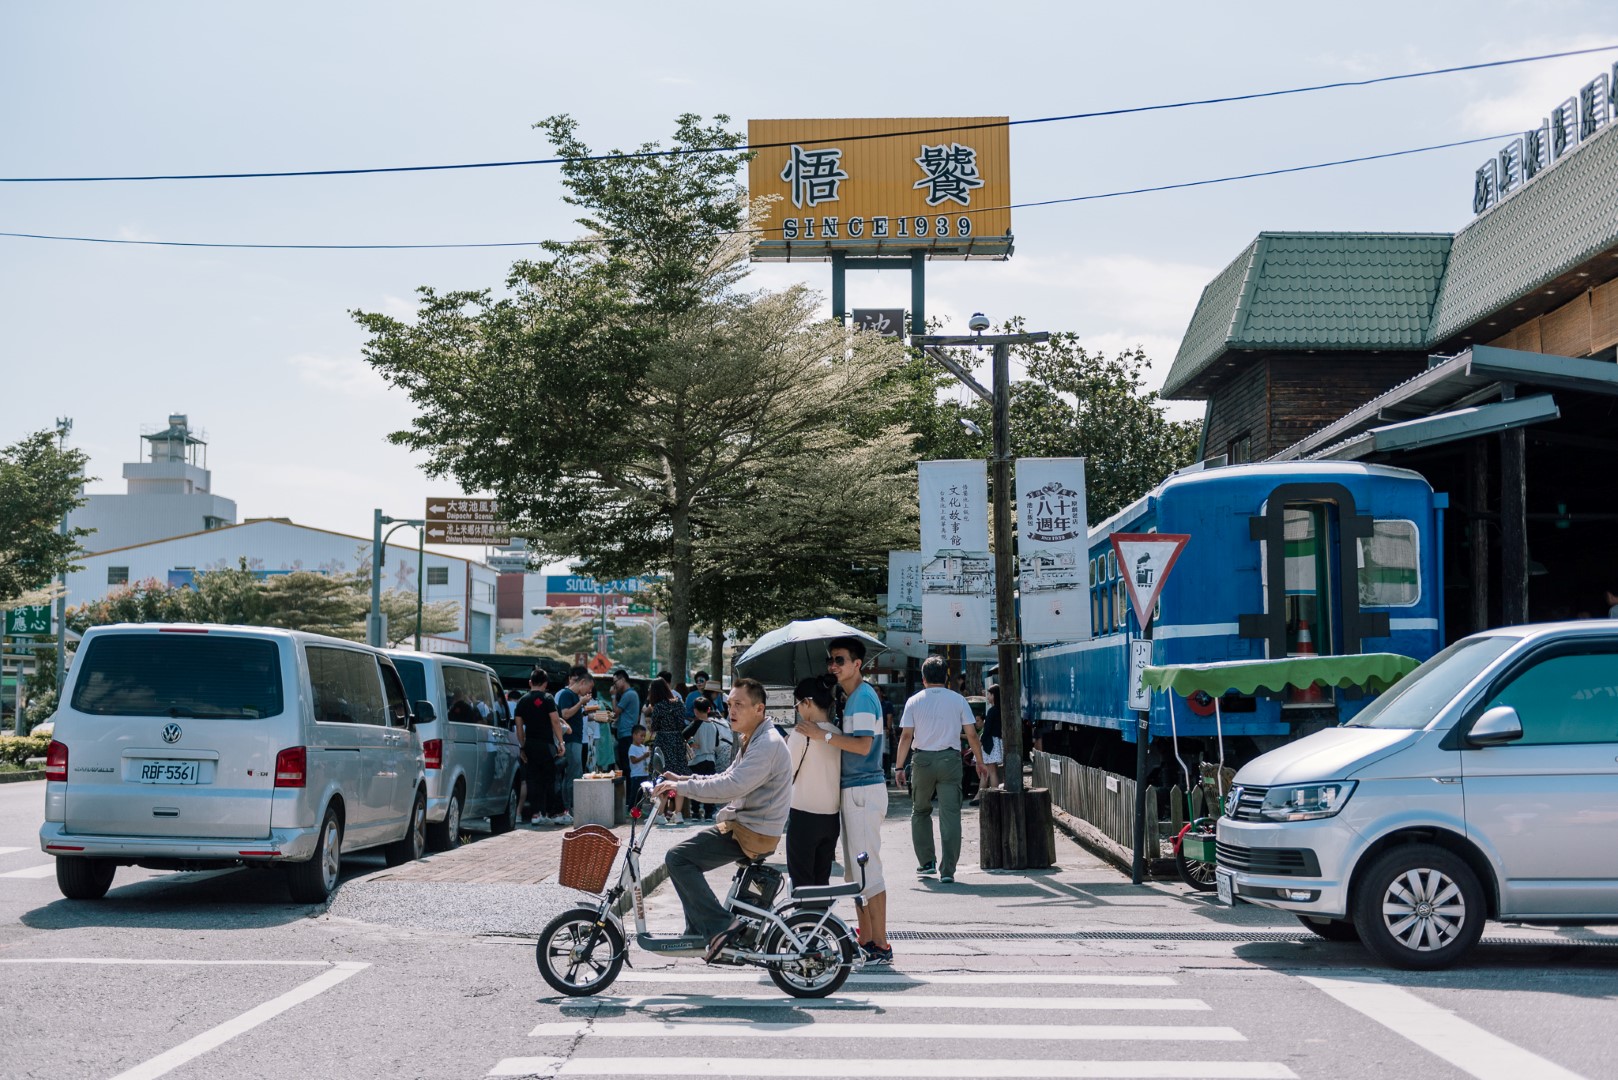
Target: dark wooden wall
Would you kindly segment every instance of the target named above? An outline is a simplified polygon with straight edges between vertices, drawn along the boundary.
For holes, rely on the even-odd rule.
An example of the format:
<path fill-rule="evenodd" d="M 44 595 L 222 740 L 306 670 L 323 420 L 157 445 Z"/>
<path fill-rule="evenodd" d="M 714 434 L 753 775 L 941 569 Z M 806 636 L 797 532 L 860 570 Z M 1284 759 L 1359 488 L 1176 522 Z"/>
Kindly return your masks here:
<path fill-rule="evenodd" d="M 1247 356 L 1246 367 L 1217 390 L 1213 397 L 1204 455 L 1211 457 L 1226 453 L 1230 443 L 1245 434 L 1250 437 L 1251 460 L 1261 460 L 1342 417 L 1347 412 L 1427 368 L 1425 354 L 1316 353 L 1302 356 L 1293 354 Z"/>

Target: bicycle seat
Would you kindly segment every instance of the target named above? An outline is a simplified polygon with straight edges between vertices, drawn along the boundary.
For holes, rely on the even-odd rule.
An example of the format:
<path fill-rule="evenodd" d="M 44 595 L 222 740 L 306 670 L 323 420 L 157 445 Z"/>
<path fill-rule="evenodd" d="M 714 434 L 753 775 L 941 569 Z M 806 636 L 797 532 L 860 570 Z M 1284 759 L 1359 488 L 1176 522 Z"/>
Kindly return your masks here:
<path fill-rule="evenodd" d="M 767 853 L 756 857 L 750 857 L 745 855 L 735 860 L 735 865 L 742 867 L 764 866 L 771 853 Z"/>
<path fill-rule="evenodd" d="M 859 895 L 862 890 L 858 882 L 842 882 L 842 883 L 814 886 L 795 886 L 792 891 L 793 900 L 812 902 L 827 901 L 843 897 L 853 897 Z"/>

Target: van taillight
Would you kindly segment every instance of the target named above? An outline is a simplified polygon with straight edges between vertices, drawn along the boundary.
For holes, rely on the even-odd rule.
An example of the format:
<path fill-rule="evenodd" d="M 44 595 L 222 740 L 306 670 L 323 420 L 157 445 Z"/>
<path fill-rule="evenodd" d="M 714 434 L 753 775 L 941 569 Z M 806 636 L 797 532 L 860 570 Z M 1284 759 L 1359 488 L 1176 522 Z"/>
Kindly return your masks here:
<path fill-rule="evenodd" d="M 306 749 L 303 745 L 283 749 L 277 754 L 274 787 L 279 788 L 303 788 L 306 782 Z"/>
<path fill-rule="evenodd" d="M 47 752 L 45 768 L 45 778 L 49 781 L 66 781 L 68 769 L 68 747 L 59 741 L 51 740 Z"/>
<path fill-rule="evenodd" d="M 423 742 L 422 746 L 425 762 L 425 768 L 431 770 L 442 769 L 442 748 L 443 744 L 441 739 L 430 739 Z"/>

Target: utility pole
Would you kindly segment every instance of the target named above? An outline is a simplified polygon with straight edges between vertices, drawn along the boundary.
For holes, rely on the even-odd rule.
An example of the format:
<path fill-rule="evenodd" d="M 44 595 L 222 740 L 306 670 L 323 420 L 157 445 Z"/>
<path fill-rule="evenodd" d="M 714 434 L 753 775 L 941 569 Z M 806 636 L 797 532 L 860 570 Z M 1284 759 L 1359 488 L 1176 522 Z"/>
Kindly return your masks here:
<path fill-rule="evenodd" d="M 370 609 L 367 619 L 367 643 L 375 647 L 387 647 L 387 618 L 380 605 L 382 570 L 385 563 L 386 540 L 400 527 L 415 526 L 420 530 L 418 544 L 418 596 L 416 630 L 416 649 L 420 650 L 421 628 L 421 612 L 424 596 L 425 582 L 421 577 L 424 558 L 425 519 L 398 519 L 385 515 L 379 508 L 374 510 Z M 384 537 L 382 529 L 385 524 L 394 525 Z"/>
<path fill-rule="evenodd" d="M 54 602 L 56 625 L 55 659 L 56 667 L 56 688 L 59 696 L 65 684 L 65 624 L 66 592 L 65 571 L 57 577 L 57 596 Z M 61 417 L 56 419 L 60 451 L 65 451 L 66 440 L 73 427 L 73 420 L 69 417 Z M 59 535 L 66 537 L 68 529 L 67 513 L 65 511 L 59 524 Z M 20 697 L 20 679 L 21 673 L 19 661 L 18 678 L 18 692 Z M 20 724 L 13 729 L 21 733 Z"/>
<path fill-rule="evenodd" d="M 1018 334 L 912 337 L 912 344 L 936 359 L 943 357 L 938 347 L 991 345 L 993 349 L 992 388 L 986 396 L 982 387 L 969 379 L 962 379 L 975 393 L 990 400 L 992 411 L 992 446 L 991 473 L 993 504 L 999 700 L 1001 712 L 1006 796 L 1010 797 L 1006 811 L 991 825 L 987 812 L 982 819 L 986 845 L 992 826 L 1002 834 L 993 838 L 999 849 L 995 854 L 1008 870 L 1029 868 L 1029 815 L 1024 805 L 1022 714 L 1019 659 L 1020 639 L 1016 608 L 1015 585 L 1012 460 L 1009 411 L 1010 397 L 1009 355 L 1011 346 L 1049 341 L 1048 331 Z M 972 324 L 987 327 L 987 319 L 974 314 Z M 992 854 L 985 849 L 985 867 Z M 991 801 L 986 797 L 983 802 L 986 812 Z"/>

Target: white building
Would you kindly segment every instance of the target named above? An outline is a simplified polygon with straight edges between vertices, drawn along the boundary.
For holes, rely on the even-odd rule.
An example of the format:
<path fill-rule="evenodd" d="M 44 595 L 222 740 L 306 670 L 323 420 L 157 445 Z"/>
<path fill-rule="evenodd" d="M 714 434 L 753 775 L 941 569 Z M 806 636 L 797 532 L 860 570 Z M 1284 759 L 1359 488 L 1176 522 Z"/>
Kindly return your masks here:
<path fill-rule="evenodd" d="M 303 570 L 335 574 L 369 569 L 372 539 L 299 525 L 283 519 L 252 519 L 246 522 L 95 552 L 80 559 L 82 569 L 67 576 L 68 606 L 99 600 L 118 587 L 149 580 L 176 585 L 188 585 L 199 572 L 237 567 L 244 558 L 249 569 L 271 574 Z M 424 651 L 493 652 L 495 647 L 496 571 L 469 559 L 427 551 L 423 557 L 426 603 L 453 599 L 459 606 L 460 626 L 451 633 L 423 638 Z M 388 543 L 384 560 L 383 588 L 417 592 L 417 548 Z"/>
<path fill-rule="evenodd" d="M 87 550 L 102 551 L 230 525 L 237 521 L 236 502 L 211 493 L 211 473 L 206 466 L 206 442 L 191 431 L 186 414 L 171 414 L 166 428 L 140 436 L 149 447 L 145 459 L 124 464 L 122 472 L 128 489 L 126 494 L 89 494 L 84 505 L 69 513 L 68 526 L 94 530 L 83 542 Z"/>

